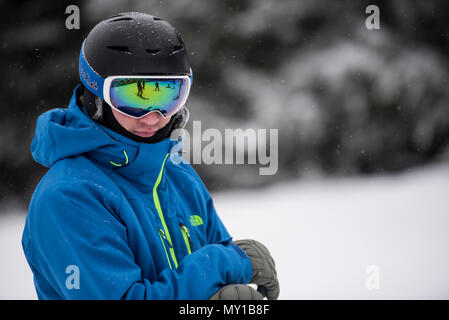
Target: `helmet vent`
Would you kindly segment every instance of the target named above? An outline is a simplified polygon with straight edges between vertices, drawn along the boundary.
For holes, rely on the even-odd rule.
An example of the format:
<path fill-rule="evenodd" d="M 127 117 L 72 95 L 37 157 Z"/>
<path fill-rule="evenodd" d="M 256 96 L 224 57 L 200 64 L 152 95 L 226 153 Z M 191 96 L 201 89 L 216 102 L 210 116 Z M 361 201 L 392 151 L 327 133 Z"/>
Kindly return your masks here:
<path fill-rule="evenodd" d="M 109 20 L 108 23 L 110 23 L 122 21 L 134 21 L 134 19 L 129 17 L 119 17 L 113 20 Z"/>
<path fill-rule="evenodd" d="M 131 53 L 128 47 L 124 46 L 107 46 L 107 48 L 112 50 L 117 51 L 123 52 L 128 54 L 132 54 Z"/>
<path fill-rule="evenodd" d="M 182 45 L 176 45 L 173 47 L 173 51 L 170 55 L 176 54 L 177 53 L 183 50 L 184 50 L 184 46 Z"/>
<path fill-rule="evenodd" d="M 161 50 L 161 48 L 156 48 L 158 49 L 146 49 L 145 48 L 146 52 L 150 53 L 154 55 L 158 54 Z"/>
<path fill-rule="evenodd" d="M 153 20 L 156 21 L 163 21 L 163 19 L 157 17 L 153 17 Z"/>
<path fill-rule="evenodd" d="M 109 20 L 117 17 L 121 17 L 125 14 L 123 13 L 118 13 L 120 14 L 116 14 L 108 17 L 104 20 Z"/>

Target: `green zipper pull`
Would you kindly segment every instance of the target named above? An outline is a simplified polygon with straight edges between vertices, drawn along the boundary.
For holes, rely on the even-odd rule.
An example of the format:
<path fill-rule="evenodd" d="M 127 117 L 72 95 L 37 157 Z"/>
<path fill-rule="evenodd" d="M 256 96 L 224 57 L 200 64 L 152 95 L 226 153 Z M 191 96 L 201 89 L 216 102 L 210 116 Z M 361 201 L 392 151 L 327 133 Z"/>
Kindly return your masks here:
<path fill-rule="evenodd" d="M 165 234 L 161 228 L 158 228 L 158 232 L 164 249 L 167 259 L 170 269 L 172 269 L 172 265 L 169 257 L 165 243 L 166 238 Z"/>
<path fill-rule="evenodd" d="M 184 232 L 188 235 L 186 236 L 190 237 L 189 229 L 182 223 L 180 223 L 180 226 L 183 231 L 184 229 Z"/>
<path fill-rule="evenodd" d="M 160 227 L 159 229 L 159 233 L 162 237 L 165 241 L 166 239 L 166 241 L 170 248 L 173 248 L 173 244 L 171 242 L 166 236 L 164 232 Z"/>
<path fill-rule="evenodd" d="M 182 223 L 179 224 L 182 231 L 183 235 L 186 245 L 189 255 L 191 252 L 192 247 L 193 249 L 193 244 L 192 240 L 190 236 L 190 232 L 188 228 Z"/>

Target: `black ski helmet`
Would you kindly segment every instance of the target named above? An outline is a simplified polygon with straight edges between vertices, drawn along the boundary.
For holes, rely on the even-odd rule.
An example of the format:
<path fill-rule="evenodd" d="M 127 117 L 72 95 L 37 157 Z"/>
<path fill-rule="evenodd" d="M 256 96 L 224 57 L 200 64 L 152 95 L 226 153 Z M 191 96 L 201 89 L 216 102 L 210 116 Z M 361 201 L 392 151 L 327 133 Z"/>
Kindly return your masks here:
<path fill-rule="evenodd" d="M 105 77 L 115 75 L 140 75 L 144 74 L 159 75 L 190 75 L 191 71 L 184 42 L 181 36 L 172 25 L 161 19 L 145 13 L 130 12 L 117 14 L 98 23 L 90 32 L 84 42 L 84 56 L 89 64 L 100 76 Z"/>
<path fill-rule="evenodd" d="M 127 12 L 108 17 L 99 23 L 90 31 L 81 48 L 81 54 L 91 69 L 102 78 L 115 75 L 192 75 L 187 52 L 184 42 L 181 36 L 171 24 L 159 18 L 146 13 L 134 12 Z M 109 107 L 104 108 L 105 103 L 91 87 L 85 84 L 84 103 L 87 112 L 93 119 L 110 128 L 138 141 L 155 140 L 150 138 L 140 138 L 128 132 L 120 126 L 112 115 Z M 80 58 L 79 74 L 82 81 L 84 76 Z M 173 125 L 174 119 L 168 125 Z M 177 118 L 175 114 L 172 118 Z"/>

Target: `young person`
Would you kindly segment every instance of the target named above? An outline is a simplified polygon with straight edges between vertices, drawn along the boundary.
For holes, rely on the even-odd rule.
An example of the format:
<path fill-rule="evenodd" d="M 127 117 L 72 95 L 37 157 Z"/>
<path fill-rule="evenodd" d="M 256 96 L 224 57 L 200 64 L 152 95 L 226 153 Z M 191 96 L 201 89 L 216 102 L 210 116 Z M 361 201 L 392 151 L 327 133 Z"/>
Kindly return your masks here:
<path fill-rule="evenodd" d="M 79 71 L 82 84 L 77 86 L 67 108 L 58 108 L 46 112 L 39 117 L 31 148 L 34 159 L 49 169 L 38 185 L 31 200 L 22 240 L 24 252 L 33 273 L 38 299 L 263 299 L 278 299 L 279 287 L 274 262 L 267 249 L 256 240 L 242 240 L 234 242 L 216 213 L 208 190 L 190 165 L 173 161 L 170 151 L 178 141 L 169 139 L 171 132 L 184 126 L 188 119 L 188 111 L 185 106 L 192 82 L 192 72 L 183 40 L 174 27 L 165 21 L 145 13 L 121 13 L 103 20 L 92 29 L 82 45 L 79 61 Z M 246 284 L 251 282 L 258 285 L 257 291 Z"/>

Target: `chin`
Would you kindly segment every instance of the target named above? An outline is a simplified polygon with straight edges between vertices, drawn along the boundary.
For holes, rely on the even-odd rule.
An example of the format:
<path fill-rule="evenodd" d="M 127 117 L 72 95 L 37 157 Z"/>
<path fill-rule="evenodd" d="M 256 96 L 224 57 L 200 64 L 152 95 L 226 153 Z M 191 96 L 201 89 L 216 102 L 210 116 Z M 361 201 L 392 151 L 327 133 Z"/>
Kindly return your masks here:
<path fill-rule="evenodd" d="M 134 134 L 140 137 L 144 138 L 148 138 L 153 136 L 157 131 L 157 130 L 155 131 L 147 131 L 149 132 L 141 131 L 137 131 L 131 132 Z"/>

